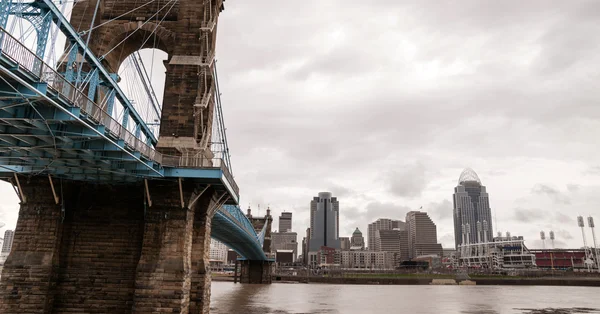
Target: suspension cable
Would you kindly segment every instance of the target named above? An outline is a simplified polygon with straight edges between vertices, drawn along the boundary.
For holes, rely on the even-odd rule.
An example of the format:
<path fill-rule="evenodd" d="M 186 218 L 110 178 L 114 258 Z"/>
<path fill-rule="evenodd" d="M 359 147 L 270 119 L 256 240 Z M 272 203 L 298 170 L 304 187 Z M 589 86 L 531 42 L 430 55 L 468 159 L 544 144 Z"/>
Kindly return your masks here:
<path fill-rule="evenodd" d="M 92 27 L 88 30 L 80 32 L 80 35 L 85 35 L 85 34 L 105 25 L 121 18 L 127 15 L 156 1 L 158 0 L 152 0 L 148 2 L 125 13 L 106 21 L 96 26 Z"/>

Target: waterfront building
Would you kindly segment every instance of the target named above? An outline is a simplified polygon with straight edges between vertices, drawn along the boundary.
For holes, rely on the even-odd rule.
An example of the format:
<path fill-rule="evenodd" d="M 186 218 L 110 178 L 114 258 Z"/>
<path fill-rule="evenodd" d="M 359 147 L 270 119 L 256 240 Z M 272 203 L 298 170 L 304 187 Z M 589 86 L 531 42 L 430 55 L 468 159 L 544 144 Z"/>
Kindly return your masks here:
<path fill-rule="evenodd" d="M 462 244 L 470 244 L 486 242 L 490 242 L 493 237 L 493 231 L 491 211 L 488 194 L 485 187 L 475 172 L 471 169 L 467 167 L 461 174 L 458 181 L 458 185 L 454 188 L 453 201 L 454 206 L 453 215 L 454 223 L 455 245 L 456 250 Z"/>
<path fill-rule="evenodd" d="M 283 212 L 279 217 L 279 232 L 291 232 L 292 230 L 292 213 L 290 212 Z"/>
<path fill-rule="evenodd" d="M 358 251 L 342 251 L 340 254 L 342 268 L 359 269 L 369 269 L 390 270 L 395 268 L 395 254 L 391 252 Z"/>
<path fill-rule="evenodd" d="M 309 252 L 318 251 L 322 247 L 327 247 L 335 249 L 340 249 L 339 230 L 339 204 L 336 198 L 329 192 L 320 192 L 318 196 L 311 201 L 311 231 L 309 245 Z"/>
<path fill-rule="evenodd" d="M 399 220 L 394 220 L 385 218 L 381 218 L 368 225 L 368 229 L 367 230 L 368 236 L 367 240 L 368 250 L 373 251 L 381 251 L 377 246 L 376 239 L 376 234 L 378 230 L 385 230 L 402 229 L 405 223 Z"/>
<path fill-rule="evenodd" d="M 340 265 L 341 261 L 340 260 L 341 257 L 340 252 L 342 252 L 338 249 L 322 246 L 317 253 L 317 257 L 318 265 L 321 266 L 336 266 Z"/>
<path fill-rule="evenodd" d="M 365 243 L 364 238 L 361 231 L 357 228 L 356 229 L 353 233 L 351 240 L 351 247 L 360 247 L 361 250 L 364 250 L 365 246 Z"/>
<path fill-rule="evenodd" d="M 418 211 L 411 211 L 406 214 L 406 225 L 408 236 L 408 240 L 409 258 L 411 259 L 423 255 L 428 255 L 435 254 L 441 257 L 443 252 L 441 244 L 437 243 L 437 231 L 436 226 L 430 218 L 427 213 Z"/>
<path fill-rule="evenodd" d="M 296 259 L 298 251 L 297 234 L 296 232 L 275 232 L 271 234 L 271 253 L 275 253 L 281 250 L 288 250 L 293 252 L 294 262 Z"/>
<path fill-rule="evenodd" d="M 508 269 L 513 269 L 532 268 L 536 266 L 536 254 L 532 253 L 524 244 L 524 238 L 521 236 L 511 236 L 508 232 L 507 235 L 495 237 L 491 242 L 486 242 L 467 244 L 462 244 L 459 248 L 459 265 L 471 267 L 499 269 L 503 268 Z"/>

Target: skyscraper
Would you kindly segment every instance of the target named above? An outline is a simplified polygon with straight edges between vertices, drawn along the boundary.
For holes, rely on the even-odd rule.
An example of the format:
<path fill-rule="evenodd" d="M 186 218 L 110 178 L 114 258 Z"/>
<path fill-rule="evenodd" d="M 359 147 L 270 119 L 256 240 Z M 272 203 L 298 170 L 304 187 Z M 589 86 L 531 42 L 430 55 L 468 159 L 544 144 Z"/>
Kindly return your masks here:
<path fill-rule="evenodd" d="M 368 225 L 368 249 L 372 251 L 381 251 L 377 246 L 376 235 L 377 231 L 382 230 L 391 230 L 404 227 L 404 222 L 398 220 L 394 220 L 385 218 L 381 218 Z"/>
<path fill-rule="evenodd" d="M 283 212 L 279 217 L 279 232 L 291 232 L 292 230 L 292 213 L 290 212 Z"/>
<path fill-rule="evenodd" d="M 314 224 L 315 214 L 317 210 L 317 205 L 319 202 L 319 196 L 313 198 L 311 202 L 310 209 L 310 221 L 311 237 L 314 231 Z M 331 205 L 335 213 L 336 229 L 336 235 L 339 239 L 339 203 L 337 199 L 337 197 L 331 197 Z M 330 196 L 332 194 L 328 192 L 322 192 L 318 194 L 321 195 L 321 193 L 329 193 Z"/>
<path fill-rule="evenodd" d="M 336 249 L 340 249 L 339 230 L 338 221 L 339 223 L 339 204 L 336 198 L 329 192 L 320 192 L 311 202 L 311 225 L 310 246 L 309 251 L 314 252 L 319 251 L 322 246 L 324 246 Z"/>
<path fill-rule="evenodd" d="M 435 254 L 441 257 L 443 252 L 441 244 L 437 243 L 437 231 L 436 226 L 430 218 L 427 213 L 418 211 L 409 211 L 406 216 L 406 224 L 408 236 L 408 241 L 409 255 L 410 259 L 423 255 Z"/>
<path fill-rule="evenodd" d="M 454 220 L 455 248 L 464 243 L 476 243 L 492 241 L 493 235 L 491 212 L 488 195 L 477 174 L 471 168 L 466 168 L 459 177 L 458 186 L 454 188 L 454 193 L 453 197 L 454 209 L 453 214 Z"/>
<path fill-rule="evenodd" d="M 6 230 L 4 234 L 4 241 L 2 247 L 1 253 L 6 253 L 7 256 L 9 252 L 10 253 L 12 247 L 14 236 L 14 231 L 12 230 Z"/>

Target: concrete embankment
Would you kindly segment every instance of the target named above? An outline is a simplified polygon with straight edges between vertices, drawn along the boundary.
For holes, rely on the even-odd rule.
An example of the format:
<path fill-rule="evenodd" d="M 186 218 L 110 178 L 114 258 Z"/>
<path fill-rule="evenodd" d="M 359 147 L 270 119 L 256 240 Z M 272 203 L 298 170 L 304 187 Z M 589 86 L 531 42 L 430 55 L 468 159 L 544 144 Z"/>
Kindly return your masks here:
<path fill-rule="evenodd" d="M 335 284 L 369 284 L 392 285 L 412 285 L 451 284 L 448 278 L 421 277 L 415 278 L 406 277 L 388 278 L 368 278 L 364 277 L 358 278 L 336 277 L 310 277 L 284 276 L 273 276 L 273 282 L 291 282 L 312 283 Z M 463 284 L 472 285 L 524 285 L 547 286 L 595 286 L 600 287 L 600 279 L 594 278 L 506 278 L 473 278 Z M 455 281 L 460 285 L 463 281 Z"/>

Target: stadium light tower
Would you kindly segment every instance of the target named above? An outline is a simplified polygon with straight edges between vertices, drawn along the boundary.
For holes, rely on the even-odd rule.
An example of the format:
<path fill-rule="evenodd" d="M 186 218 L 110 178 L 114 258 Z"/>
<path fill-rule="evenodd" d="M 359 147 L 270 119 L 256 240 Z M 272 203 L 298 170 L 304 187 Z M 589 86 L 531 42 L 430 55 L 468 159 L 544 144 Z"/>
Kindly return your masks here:
<path fill-rule="evenodd" d="M 542 241 L 544 251 L 546 249 L 545 242 L 546 236 L 544 231 L 540 231 L 540 238 Z"/>
<path fill-rule="evenodd" d="M 590 228 L 592 232 L 594 246 L 593 247 L 594 254 L 593 254 L 595 262 L 596 262 L 597 271 L 600 272 L 600 258 L 597 245 L 595 233 L 595 226 L 594 222 L 593 217 L 589 216 L 588 219 L 588 225 Z"/>
<path fill-rule="evenodd" d="M 582 216 L 578 216 L 577 218 L 578 226 L 581 228 L 583 241 L 584 245 L 585 259 L 584 263 L 585 263 L 588 269 L 588 272 L 591 271 L 592 257 L 592 253 L 590 249 L 587 244 L 584 227 L 585 227 L 584 222 L 584 220 Z"/>
<path fill-rule="evenodd" d="M 555 249 L 555 245 L 554 241 L 555 239 L 555 235 L 554 231 L 551 230 L 549 233 L 550 238 L 552 247 L 552 249 Z"/>

